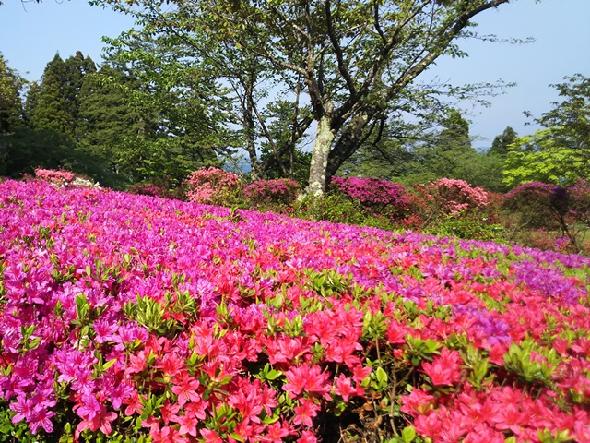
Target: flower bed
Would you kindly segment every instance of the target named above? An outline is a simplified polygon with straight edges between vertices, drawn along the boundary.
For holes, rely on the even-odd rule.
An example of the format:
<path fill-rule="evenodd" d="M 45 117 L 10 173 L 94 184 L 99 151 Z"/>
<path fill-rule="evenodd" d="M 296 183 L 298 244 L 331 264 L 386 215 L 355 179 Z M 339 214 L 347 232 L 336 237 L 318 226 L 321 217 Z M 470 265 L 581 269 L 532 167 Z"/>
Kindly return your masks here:
<path fill-rule="evenodd" d="M 513 441 L 590 441 L 590 363 L 589 259 L 524 248 L 414 234 L 401 234 L 324 222 L 307 222 L 267 213 L 239 211 L 89 188 L 58 188 L 44 183 L 5 181 L 0 190 L 0 440 L 23 441 L 86 439 L 168 442 L 196 441 L 221 442 L 338 441 L 339 437 L 396 441 L 496 442 Z"/>

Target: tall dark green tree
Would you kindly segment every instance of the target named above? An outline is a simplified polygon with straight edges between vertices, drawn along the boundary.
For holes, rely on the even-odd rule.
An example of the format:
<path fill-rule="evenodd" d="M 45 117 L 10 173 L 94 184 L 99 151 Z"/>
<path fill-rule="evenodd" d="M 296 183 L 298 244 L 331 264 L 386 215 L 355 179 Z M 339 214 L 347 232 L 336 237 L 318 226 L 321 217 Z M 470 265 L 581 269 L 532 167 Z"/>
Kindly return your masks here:
<path fill-rule="evenodd" d="M 111 67 L 117 75 L 109 75 L 106 79 L 108 86 L 118 90 L 127 100 L 126 109 L 134 116 L 127 115 L 135 119 L 133 135 L 126 131 L 126 136 L 113 157 L 119 173 L 127 176 L 129 181 L 161 181 L 171 186 L 179 185 L 190 172 L 204 165 L 219 163 L 220 158 L 233 148 L 235 141 L 234 132 L 227 121 L 228 103 L 218 91 L 224 89 L 198 64 L 187 65 L 181 52 L 176 51 L 170 40 L 164 36 L 142 31 L 125 33 L 113 42 L 108 51 L 107 65 Z"/>
<path fill-rule="evenodd" d="M 509 146 L 513 144 L 517 138 L 517 134 L 511 126 L 507 126 L 501 134 L 495 137 L 489 150 L 488 151 L 488 155 L 505 156 L 509 150 Z"/>
<path fill-rule="evenodd" d="M 461 112 L 456 109 L 450 109 L 447 113 L 442 122 L 442 129 L 436 138 L 434 145 L 434 149 L 437 151 L 453 151 L 457 152 L 462 151 L 468 151 L 472 149 L 471 140 L 469 134 L 469 122 L 462 116 Z"/>
<path fill-rule="evenodd" d="M 108 183 L 117 184 L 123 184 L 133 179 L 121 164 L 120 158 L 131 140 L 136 140 L 146 132 L 144 121 L 146 117 L 142 115 L 132 104 L 120 83 L 125 81 L 121 72 L 106 64 L 98 72 L 85 76 L 78 97 L 79 104 L 76 131 L 76 138 L 81 148 L 102 159 L 104 168 L 102 180 Z"/>
<path fill-rule="evenodd" d="M 75 138 L 78 119 L 79 96 L 85 76 L 96 71 L 95 63 L 88 57 L 84 57 L 82 53 L 78 52 L 64 61 L 57 53 L 45 69 L 35 97 L 34 102 L 29 105 L 30 118 L 32 127 L 40 129 L 51 129 L 68 137 Z"/>
<path fill-rule="evenodd" d="M 66 70 L 64 61 L 59 54 L 56 54 L 50 62 L 46 65 L 38 90 L 34 90 L 35 96 L 28 107 L 31 126 L 38 129 L 50 129 L 65 135 L 73 135 L 74 129 L 72 126 L 72 120 L 65 93 L 65 86 Z"/>

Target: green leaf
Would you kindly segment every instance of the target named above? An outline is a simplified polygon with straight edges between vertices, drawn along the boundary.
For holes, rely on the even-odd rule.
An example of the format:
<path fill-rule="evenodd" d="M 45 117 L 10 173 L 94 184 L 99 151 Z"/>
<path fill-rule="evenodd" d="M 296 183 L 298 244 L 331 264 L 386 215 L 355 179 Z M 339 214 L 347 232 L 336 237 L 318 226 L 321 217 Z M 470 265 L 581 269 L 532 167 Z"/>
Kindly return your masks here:
<path fill-rule="evenodd" d="M 416 437 L 416 432 L 415 428 L 411 425 L 409 425 L 404 428 L 402 432 L 402 438 L 404 443 L 409 443 L 413 441 Z"/>

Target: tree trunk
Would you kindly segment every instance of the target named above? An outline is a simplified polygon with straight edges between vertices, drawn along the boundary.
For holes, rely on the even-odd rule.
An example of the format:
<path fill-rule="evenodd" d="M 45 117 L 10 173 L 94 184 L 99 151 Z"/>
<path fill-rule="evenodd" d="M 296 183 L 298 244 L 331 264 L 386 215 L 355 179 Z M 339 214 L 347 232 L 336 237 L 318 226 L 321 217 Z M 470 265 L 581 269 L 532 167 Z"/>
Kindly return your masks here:
<path fill-rule="evenodd" d="M 251 70 L 244 83 L 244 100 L 242 112 L 242 121 L 246 147 L 248 153 L 251 166 L 252 176 L 254 178 L 258 178 L 260 174 L 255 141 L 256 136 L 255 132 L 254 111 L 254 86 L 256 78 L 254 70 Z"/>
<path fill-rule="evenodd" d="M 330 152 L 326 169 L 326 180 L 328 181 L 336 174 L 339 167 L 355 153 L 360 147 L 363 140 L 363 130 L 366 126 L 368 122 L 368 116 L 365 114 L 360 114 L 351 119 L 349 124 L 341 133 L 341 134 L 334 144 L 334 148 Z"/>
<path fill-rule="evenodd" d="M 321 196 L 325 192 L 326 184 L 326 169 L 329 155 L 335 135 L 333 130 L 330 125 L 332 119 L 327 115 L 323 115 L 317 124 L 316 135 L 313 148 L 310 168 L 309 185 L 306 193 L 316 196 Z"/>

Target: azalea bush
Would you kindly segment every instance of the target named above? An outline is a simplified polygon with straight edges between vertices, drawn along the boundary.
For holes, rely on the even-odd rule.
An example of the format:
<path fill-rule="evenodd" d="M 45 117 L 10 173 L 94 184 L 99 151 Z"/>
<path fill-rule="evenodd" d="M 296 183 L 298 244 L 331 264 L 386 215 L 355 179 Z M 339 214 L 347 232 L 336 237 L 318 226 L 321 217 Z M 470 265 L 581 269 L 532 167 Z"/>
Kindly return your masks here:
<path fill-rule="evenodd" d="M 385 211 L 394 219 L 401 219 L 407 212 L 410 203 L 410 199 L 404 186 L 400 184 L 383 179 L 363 177 L 342 177 L 336 176 L 331 179 L 331 185 L 342 193 L 363 206 L 381 212 Z"/>
<path fill-rule="evenodd" d="M 564 188 L 555 185 L 539 182 L 530 182 L 518 186 L 513 189 L 504 195 L 504 206 L 510 211 L 517 216 L 520 224 L 524 227 L 552 229 L 559 229 L 559 217 L 567 211 L 569 205 L 567 193 Z"/>
<path fill-rule="evenodd" d="M 126 191 L 133 194 L 150 196 L 155 197 L 165 197 L 170 196 L 169 190 L 164 186 L 157 184 L 146 182 L 142 183 L 137 183 L 130 186 L 126 190 Z"/>
<path fill-rule="evenodd" d="M 452 215 L 458 215 L 471 210 L 478 210 L 487 207 L 490 202 L 490 194 L 482 188 L 473 186 L 463 180 L 459 179 L 441 178 L 425 186 L 418 187 L 417 192 L 422 193 L 429 199 L 430 205 L 430 210 L 436 213 L 442 213 Z"/>
<path fill-rule="evenodd" d="M 0 441 L 223 442 L 310 442 L 363 441 L 416 442 L 590 441 L 590 258 L 520 247 L 410 233 L 401 234 L 348 225 L 298 220 L 271 213 L 235 210 L 98 189 L 57 187 L 38 181 L 26 183 L 8 180 L 0 185 Z"/>
<path fill-rule="evenodd" d="M 56 186 L 94 187 L 100 187 L 99 183 L 94 182 L 91 178 L 85 175 L 75 173 L 65 170 L 58 169 L 60 170 L 38 168 L 34 170 L 34 179 L 41 180 L 52 184 Z M 30 177 L 25 178 L 30 180 Z"/>
<path fill-rule="evenodd" d="M 573 185 L 565 187 L 538 182 L 530 182 L 518 186 L 504 196 L 504 205 L 508 213 L 506 217 L 507 224 L 512 226 L 520 237 L 528 238 L 530 244 L 541 245 L 556 238 L 552 248 L 559 249 L 567 248 L 576 252 L 590 251 L 586 245 L 587 232 L 590 227 L 590 185 L 585 181 L 581 180 Z"/>
<path fill-rule="evenodd" d="M 237 202 L 241 200 L 242 184 L 240 176 L 236 174 L 213 167 L 208 167 L 197 170 L 190 175 L 185 182 L 186 196 L 188 200 L 196 203 L 207 204 L 212 204 L 228 206 L 232 206 Z"/>
<path fill-rule="evenodd" d="M 298 182 L 292 179 L 283 178 L 271 179 L 266 180 L 262 179 L 256 180 L 244 187 L 243 192 L 244 196 L 249 200 L 251 205 L 255 207 L 272 205 L 285 206 L 292 205 L 301 190 Z"/>
<path fill-rule="evenodd" d="M 76 177 L 74 173 L 64 170 L 58 170 L 38 168 L 34 170 L 34 178 L 45 181 L 59 186 L 63 186 L 73 182 Z"/>

